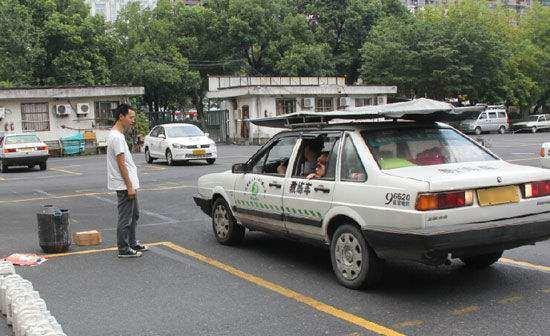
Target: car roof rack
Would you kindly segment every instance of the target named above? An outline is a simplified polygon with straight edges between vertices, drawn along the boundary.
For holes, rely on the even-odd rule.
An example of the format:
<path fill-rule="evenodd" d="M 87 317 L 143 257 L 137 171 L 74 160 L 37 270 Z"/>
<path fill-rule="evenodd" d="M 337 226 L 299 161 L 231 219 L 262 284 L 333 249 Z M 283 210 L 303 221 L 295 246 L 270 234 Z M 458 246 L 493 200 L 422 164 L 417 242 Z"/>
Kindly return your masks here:
<path fill-rule="evenodd" d="M 354 120 L 361 121 L 371 121 L 374 119 L 397 119 L 428 122 L 445 121 L 465 119 L 473 113 L 477 113 L 485 108 L 480 106 L 456 107 L 448 103 L 425 98 L 418 98 L 410 101 L 380 105 L 326 112 L 299 112 L 273 117 L 257 118 L 247 119 L 252 123 L 258 126 L 272 127 L 277 128 L 291 128 L 322 127 L 331 124 L 335 124 L 347 122 Z"/>

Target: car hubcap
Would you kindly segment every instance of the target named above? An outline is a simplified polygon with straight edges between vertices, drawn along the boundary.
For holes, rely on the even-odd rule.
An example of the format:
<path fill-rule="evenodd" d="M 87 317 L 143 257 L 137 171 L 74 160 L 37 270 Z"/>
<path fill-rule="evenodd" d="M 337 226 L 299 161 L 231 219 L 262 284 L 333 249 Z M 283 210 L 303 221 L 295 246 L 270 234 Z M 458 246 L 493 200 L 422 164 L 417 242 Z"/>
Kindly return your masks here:
<path fill-rule="evenodd" d="M 218 205 L 215 209 L 213 218 L 214 220 L 214 225 L 216 232 L 217 236 L 223 239 L 227 238 L 228 233 L 229 229 L 229 221 L 227 215 L 227 211 L 223 205 Z"/>
<path fill-rule="evenodd" d="M 355 236 L 350 233 L 343 233 L 338 239 L 336 243 L 335 253 L 336 265 L 339 271 L 346 280 L 353 280 L 358 277 L 362 267 L 363 261 L 361 246 Z"/>
<path fill-rule="evenodd" d="M 167 161 L 170 165 L 172 162 L 172 156 L 171 152 L 168 152 L 167 155 Z"/>
<path fill-rule="evenodd" d="M 149 151 L 147 149 L 145 152 L 145 157 L 147 161 L 150 159 Z"/>

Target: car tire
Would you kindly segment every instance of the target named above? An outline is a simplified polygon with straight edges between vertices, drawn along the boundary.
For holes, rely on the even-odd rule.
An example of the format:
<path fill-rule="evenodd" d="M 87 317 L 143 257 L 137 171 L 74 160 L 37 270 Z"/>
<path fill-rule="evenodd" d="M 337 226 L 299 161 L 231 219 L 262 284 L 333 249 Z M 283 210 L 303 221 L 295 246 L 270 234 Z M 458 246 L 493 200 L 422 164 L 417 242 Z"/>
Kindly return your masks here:
<path fill-rule="evenodd" d="M 506 127 L 503 125 L 502 124 L 499 128 L 498 132 L 500 133 L 498 134 L 504 134 L 506 131 Z"/>
<path fill-rule="evenodd" d="M 353 289 L 358 289 L 373 286 L 379 282 L 382 276 L 383 264 L 383 260 L 379 258 L 368 244 L 359 228 L 354 225 L 348 224 L 342 224 L 335 232 L 331 240 L 330 247 L 330 253 L 333 270 L 339 283 L 348 288 Z"/>
<path fill-rule="evenodd" d="M 206 159 L 206 162 L 210 165 L 215 164 L 213 163 L 217 160 L 216 159 L 210 158 L 211 159 Z"/>
<path fill-rule="evenodd" d="M 503 251 L 500 251 L 492 253 L 484 254 L 473 256 L 459 258 L 467 267 L 475 269 L 481 269 L 486 268 L 490 266 L 496 262 L 502 257 Z"/>
<path fill-rule="evenodd" d="M 175 160 L 174 162 L 172 154 L 170 150 L 171 149 L 167 149 L 165 154 L 167 163 L 170 166 L 174 166 L 175 164 Z"/>
<path fill-rule="evenodd" d="M 28 169 L 32 169 L 37 165 L 35 165 L 29 164 L 31 165 L 27 165 Z"/>
<path fill-rule="evenodd" d="M 44 162 L 39 164 L 40 170 L 44 171 L 45 170 L 47 169 L 47 164 L 48 163 Z"/>
<path fill-rule="evenodd" d="M 150 156 L 150 152 L 148 147 L 145 148 L 145 154 L 144 152 L 146 162 L 150 164 L 153 163 L 154 160 L 155 159 Z"/>
<path fill-rule="evenodd" d="M 476 127 L 474 131 L 475 134 L 477 135 L 481 135 L 482 133 L 482 129 L 480 127 Z"/>
<path fill-rule="evenodd" d="M 0 162 L 0 171 L 3 173 L 7 173 L 8 171 L 8 165 L 2 162 Z"/>
<path fill-rule="evenodd" d="M 536 133 L 537 132 L 537 128 L 538 127 L 534 126 L 530 128 L 531 132 L 532 133 Z"/>
<path fill-rule="evenodd" d="M 213 231 L 217 241 L 221 244 L 233 246 L 238 245 L 243 241 L 245 234 L 245 228 L 237 223 L 231 212 L 227 202 L 221 198 L 217 198 L 214 202 L 212 208 L 212 223 Z"/>

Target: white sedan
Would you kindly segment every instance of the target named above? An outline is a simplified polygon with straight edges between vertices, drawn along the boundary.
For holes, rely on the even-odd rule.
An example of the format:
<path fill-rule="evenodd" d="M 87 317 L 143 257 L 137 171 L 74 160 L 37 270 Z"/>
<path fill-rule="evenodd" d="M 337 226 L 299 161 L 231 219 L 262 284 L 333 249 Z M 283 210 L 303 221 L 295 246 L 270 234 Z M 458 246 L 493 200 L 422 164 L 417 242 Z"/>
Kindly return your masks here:
<path fill-rule="evenodd" d="M 212 140 L 196 126 L 191 124 L 178 123 L 161 125 L 154 127 L 144 139 L 144 144 L 145 158 L 148 163 L 152 163 L 156 159 L 165 159 L 169 165 L 174 165 L 177 161 L 204 160 L 209 164 L 213 164 L 217 157 L 217 148 L 215 142 Z"/>
<path fill-rule="evenodd" d="M 545 240 L 550 237 L 550 170 L 513 164 L 504 161 L 468 137 L 448 126 L 440 123 L 404 121 L 336 123 L 328 124 L 322 120 L 350 116 L 340 112 L 287 115 L 285 119 L 268 117 L 262 125 L 277 127 L 297 121 L 305 121 L 304 126 L 294 125 L 292 130 L 277 134 L 246 162 L 234 165 L 231 171 L 204 175 L 198 180 L 198 193 L 194 198 L 196 204 L 211 217 L 215 237 L 221 244 L 232 245 L 242 242 L 247 228 L 329 246 L 333 269 L 338 281 L 348 288 L 358 288 L 375 284 L 380 278 L 385 260 L 396 259 L 412 260 L 430 265 L 443 265 L 455 257 L 471 268 L 483 268 L 495 263 L 505 250 Z M 314 128 L 307 118 L 320 124 Z M 402 115 L 402 106 L 394 108 Z"/>
<path fill-rule="evenodd" d="M 543 168 L 549 168 L 550 170 L 550 142 L 546 142 L 541 145 L 540 153 L 540 157 L 541 165 Z"/>
<path fill-rule="evenodd" d="M 48 146 L 39 139 L 37 135 L 30 133 L 23 133 L 21 134 L 6 134 L 0 137 L 0 169 L 2 173 L 8 172 L 8 167 L 13 166 L 27 166 L 28 168 L 32 168 L 39 164 L 40 170 L 46 170 L 47 166 L 47 160 L 49 156 Z"/>

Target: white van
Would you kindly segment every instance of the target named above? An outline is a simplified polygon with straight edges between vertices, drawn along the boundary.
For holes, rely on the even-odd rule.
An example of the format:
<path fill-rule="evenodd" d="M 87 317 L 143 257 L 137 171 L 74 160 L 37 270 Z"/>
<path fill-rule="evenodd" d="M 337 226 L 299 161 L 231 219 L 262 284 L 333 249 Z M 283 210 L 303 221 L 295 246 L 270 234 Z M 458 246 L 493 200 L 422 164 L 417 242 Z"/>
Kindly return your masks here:
<path fill-rule="evenodd" d="M 497 132 L 503 135 L 509 128 L 509 119 L 506 110 L 503 108 L 493 108 L 490 107 L 479 114 L 476 119 L 469 119 L 462 121 L 459 125 L 459 129 L 464 132 L 471 133 L 475 133 L 477 136 L 483 132 Z"/>

